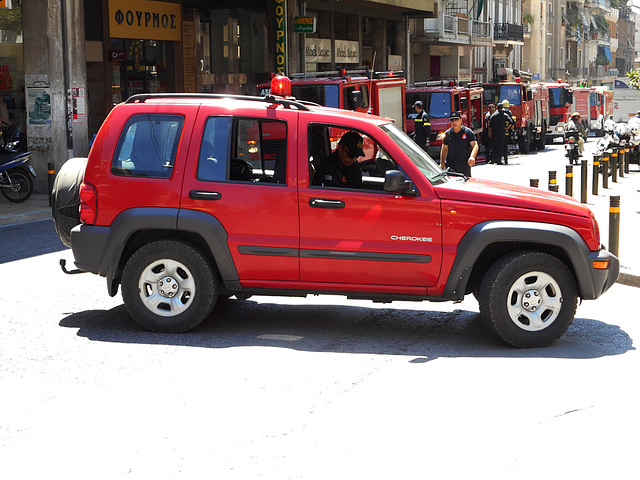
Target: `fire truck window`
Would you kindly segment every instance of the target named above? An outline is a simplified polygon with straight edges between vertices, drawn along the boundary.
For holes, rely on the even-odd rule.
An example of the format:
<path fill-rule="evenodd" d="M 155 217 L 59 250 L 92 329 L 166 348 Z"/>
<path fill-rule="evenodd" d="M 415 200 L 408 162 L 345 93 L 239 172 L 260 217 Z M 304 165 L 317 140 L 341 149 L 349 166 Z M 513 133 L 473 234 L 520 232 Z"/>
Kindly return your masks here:
<path fill-rule="evenodd" d="M 499 97 L 498 90 L 499 92 L 499 86 L 492 86 L 488 85 L 484 87 L 483 103 L 485 107 L 493 103 L 494 105 L 501 101 Z"/>
<path fill-rule="evenodd" d="M 357 107 L 354 103 L 353 99 L 352 94 L 355 90 L 355 86 L 348 86 L 350 87 L 345 87 L 343 90 L 343 103 L 347 108 L 347 109 L 355 111 Z"/>
<path fill-rule="evenodd" d="M 433 92 L 431 95 L 429 110 L 429 114 L 431 118 L 449 118 L 451 111 L 451 97 L 449 92 Z"/>
<path fill-rule="evenodd" d="M 521 105 L 520 94 L 520 85 L 503 85 L 501 88 L 500 102 L 504 101 L 505 99 L 508 100 L 511 105 Z"/>
<path fill-rule="evenodd" d="M 362 103 L 361 107 L 364 108 L 368 108 L 369 106 L 369 93 L 368 91 L 369 89 L 368 85 L 364 84 L 360 84 L 359 88 L 362 94 Z"/>
<path fill-rule="evenodd" d="M 296 97 L 297 99 L 309 101 L 324 106 L 336 108 L 340 108 L 339 99 L 339 94 L 338 85 L 292 85 L 292 96 Z"/>

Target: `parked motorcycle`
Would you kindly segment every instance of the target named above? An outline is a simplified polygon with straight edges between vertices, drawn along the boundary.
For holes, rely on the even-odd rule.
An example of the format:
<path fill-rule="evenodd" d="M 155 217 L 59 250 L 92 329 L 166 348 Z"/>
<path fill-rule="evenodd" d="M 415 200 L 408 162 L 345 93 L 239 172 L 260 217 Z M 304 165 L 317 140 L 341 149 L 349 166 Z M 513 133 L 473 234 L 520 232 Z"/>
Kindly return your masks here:
<path fill-rule="evenodd" d="M 565 156 L 567 156 L 570 164 L 578 164 L 580 155 L 579 148 L 579 131 L 566 131 L 565 134 Z"/>
<path fill-rule="evenodd" d="M 0 154 L 0 189 L 5 198 L 10 201 L 15 203 L 19 203 L 28 199 L 33 192 L 34 186 L 33 178 L 35 178 L 36 174 L 32 166 L 28 164 L 31 157 L 31 152 L 24 152 L 20 153 L 8 153 Z"/>

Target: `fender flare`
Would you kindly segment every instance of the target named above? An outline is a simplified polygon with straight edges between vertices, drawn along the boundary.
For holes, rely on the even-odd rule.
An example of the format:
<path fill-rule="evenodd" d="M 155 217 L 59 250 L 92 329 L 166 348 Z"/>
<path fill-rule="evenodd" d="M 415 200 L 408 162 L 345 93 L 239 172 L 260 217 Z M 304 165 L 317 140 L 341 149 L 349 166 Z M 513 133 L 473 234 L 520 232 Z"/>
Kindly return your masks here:
<path fill-rule="evenodd" d="M 225 287 L 231 290 L 241 290 L 238 274 L 227 244 L 227 233 L 218 218 L 204 212 L 182 209 L 155 207 L 140 207 L 126 210 L 118 215 L 109 227 L 82 225 L 76 227 L 72 230 L 74 255 L 77 258 L 92 258 L 87 252 L 100 252 L 97 269 L 75 263 L 80 267 L 106 277 L 109 295 L 114 296 L 117 292 L 117 283 L 115 279 L 118 273 L 126 246 L 134 234 L 147 230 L 157 230 L 172 233 L 188 232 L 200 237 L 207 246 L 215 262 Z"/>
<path fill-rule="evenodd" d="M 571 263 L 570 267 L 574 270 L 581 297 L 587 299 L 599 296 L 592 278 L 589 258 L 591 253 L 586 243 L 576 231 L 565 226 L 553 224 L 518 221 L 489 221 L 475 225 L 464 235 L 458 245 L 456 258 L 453 264 L 443 292 L 443 299 L 462 300 L 475 263 L 485 249 L 492 244 L 501 243 L 518 243 L 532 245 L 548 245 L 562 249 Z"/>

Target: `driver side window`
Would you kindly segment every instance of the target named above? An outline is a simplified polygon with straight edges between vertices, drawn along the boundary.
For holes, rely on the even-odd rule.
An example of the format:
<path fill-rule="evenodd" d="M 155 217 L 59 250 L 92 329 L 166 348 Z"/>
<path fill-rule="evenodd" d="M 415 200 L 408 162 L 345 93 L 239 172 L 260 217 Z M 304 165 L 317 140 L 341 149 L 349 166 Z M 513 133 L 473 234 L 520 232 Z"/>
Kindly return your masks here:
<path fill-rule="evenodd" d="M 308 151 L 310 183 L 311 186 L 327 188 L 354 188 L 368 190 L 383 191 L 385 175 L 388 170 L 398 170 L 399 166 L 387 152 L 372 138 L 361 132 L 352 130 L 342 126 L 319 124 L 309 126 L 308 139 L 309 153 Z M 349 158 L 349 154 L 363 153 L 365 155 L 357 155 L 356 159 Z M 359 139 L 356 143 L 352 143 L 354 138 Z"/>

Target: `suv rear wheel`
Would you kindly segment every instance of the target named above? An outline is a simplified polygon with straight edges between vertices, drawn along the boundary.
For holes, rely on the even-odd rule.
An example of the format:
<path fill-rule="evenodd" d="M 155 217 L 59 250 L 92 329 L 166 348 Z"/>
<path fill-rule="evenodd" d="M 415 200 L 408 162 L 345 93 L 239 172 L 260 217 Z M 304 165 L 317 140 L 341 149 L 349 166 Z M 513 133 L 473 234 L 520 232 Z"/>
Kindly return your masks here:
<path fill-rule="evenodd" d="M 164 240 L 148 244 L 138 250 L 130 257 L 125 266 L 122 278 L 122 294 L 126 308 L 139 325 L 147 329 L 158 332 L 184 332 L 198 325 L 211 313 L 218 297 L 217 276 L 209 260 L 198 250 L 189 244 L 180 241 Z"/>
<path fill-rule="evenodd" d="M 552 256 L 544 253 L 528 251 L 529 252 L 517 252 L 504 256 L 492 265 L 485 276 L 478 294 L 481 314 L 492 330 L 507 343 L 517 347 L 542 347 L 550 344 L 564 334 L 574 320 L 577 303 L 577 287 L 573 276 L 564 263 Z"/>

